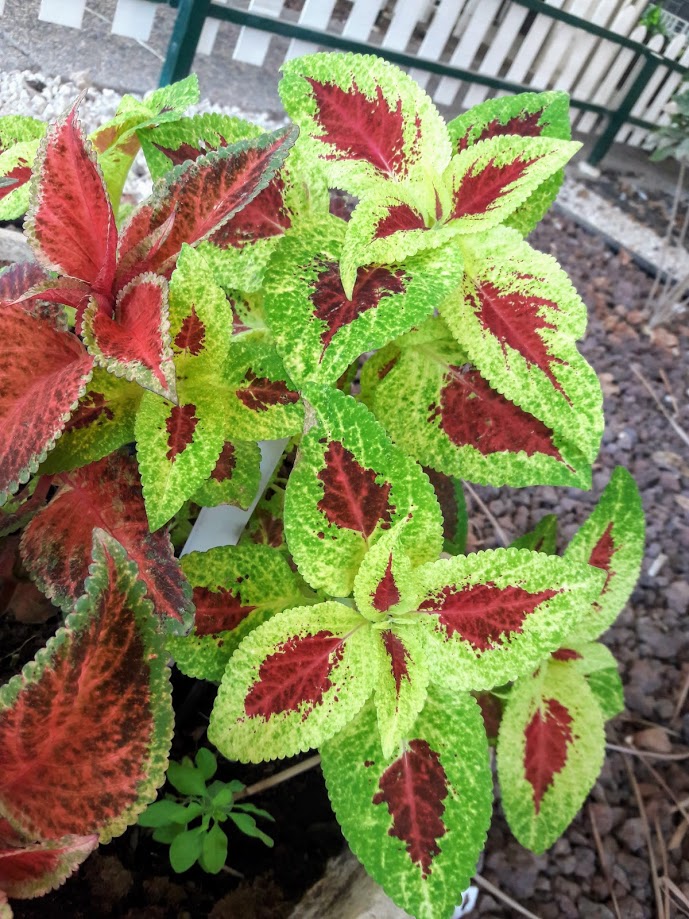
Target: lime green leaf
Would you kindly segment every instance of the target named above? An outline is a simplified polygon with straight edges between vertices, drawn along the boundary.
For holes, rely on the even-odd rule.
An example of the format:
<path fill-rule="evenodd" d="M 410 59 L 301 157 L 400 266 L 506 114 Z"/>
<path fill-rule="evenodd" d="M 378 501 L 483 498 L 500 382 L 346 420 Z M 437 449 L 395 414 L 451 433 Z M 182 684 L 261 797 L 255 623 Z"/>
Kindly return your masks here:
<path fill-rule="evenodd" d="M 600 596 L 595 600 L 588 613 L 573 630 L 572 639 L 582 641 L 595 639 L 609 627 L 624 606 L 639 576 L 644 546 L 644 516 L 638 489 L 631 475 L 622 467 L 616 467 L 592 515 L 575 535 L 565 553 L 565 557 L 573 561 L 584 562 L 602 569 L 606 575 Z"/>
<path fill-rule="evenodd" d="M 273 840 L 257 827 L 255 820 L 249 814 L 236 811 L 229 813 L 230 818 L 245 835 L 261 840 L 266 845 L 272 848 L 274 844 Z"/>
<path fill-rule="evenodd" d="M 260 483 L 260 465 L 261 453 L 257 443 L 235 442 L 225 441 L 218 460 L 209 478 L 192 496 L 193 502 L 201 506 L 210 507 L 225 504 L 248 509 L 255 497 Z"/>
<path fill-rule="evenodd" d="M 222 681 L 211 716 L 208 737 L 228 759 L 252 762 L 291 756 L 317 746 L 332 736 L 357 714 L 371 693 L 375 679 L 375 668 L 371 664 L 371 645 L 375 637 L 368 622 L 356 612 L 340 603 L 332 601 L 312 606 L 294 608 L 275 616 L 247 636 L 235 653 Z"/>
<path fill-rule="evenodd" d="M 442 521 L 439 507 L 428 479 L 420 468 L 389 440 L 382 428 L 366 408 L 341 392 L 324 387 L 310 386 L 304 392 L 314 410 L 317 422 L 303 438 L 297 460 L 287 486 L 285 502 L 285 531 L 290 551 L 302 574 L 312 587 L 324 589 L 333 596 L 347 596 L 351 592 L 357 571 L 367 550 L 394 524 L 410 516 L 411 520 L 401 536 L 401 545 L 415 565 L 438 557 L 442 544 Z"/>
<path fill-rule="evenodd" d="M 201 772 L 206 782 L 214 776 L 217 770 L 217 760 L 214 754 L 206 747 L 202 747 L 196 752 L 195 761 L 197 767 Z"/>
<path fill-rule="evenodd" d="M 56 445 L 40 468 L 41 474 L 50 475 L 74 469 L 99 460 L 126 444 L 134 441 L 134 429 L 135 417 L 144 392 L 139 385 L 116 377 L 101 368 L 96 368 L 76 411 L 67 423 Z"/>
<path fill-rule="evenodd" d="M 567 664 L 568 667 L 585 676 L 592 692 L 597 701 L 606 720 L 614 717 L 624 709 L 624 694 L 616 660 L 610 650 L 604 645 L 598 642 L 577 643 L 568 641 L 565 646 L 552 654 L 553 659 Z"/>
<path fill-rule="evenodd" d="M 462 346 L 458 345 L 441 319 L 433 318 L 381 351 L 365 364 L 362 374 L 362 397 L 399 446 L 423 465 L 450 475 L 484 484 L 521 486 L 546 483 L 587 487 L 590 483 L 590 465 L 566 438 L 558 434 L 492 387 L 480 370 L 470 364 Z"/>
<path fill-rule="evenodd" d="M 16 143 L 7 149 L 3 149 L 0 133 L 0 220 L 15 220 L 23 215 L 28 208 L 31 185 L 32 168 L 38 151 L 39 140 L 34 139 Z"/>
<path fill-rule="evenodd" d="M 140 826 L 152 828 L 160 827 L 169 824 L 187 824 L 195 815 L 193 811 L 189 812 L 187 806 L 172 800 L 167 799 L 152 803 L 139 817 L 138 822 Z"/>
<path fill-rule="evenodd" d="M 170 864 L 175 872 L 182 873 L 190 869 L 202 854 L 205 831 L 203 827 L 199 827 L 178 833 L 171 842 L 169 854 Z"/>
<path fill-rule="evenodd" d="M 490 232 L 461 240 L 465 266 L 463 289 L 443 304 L 442 313 L 458 342 L 486 380 L 502 394 L 574 446 L 590 463 L 597 455 L 603 428 L 602 395 L 596 374 L 576 350 L 575 341 L 585 333 L 586 308 L 565 273 L 552 257 L 535 251 L 512 230 L 497 228 Z"/>
<path fill-rule="evenodd" d="M 455 690 L 488 689 L 504 684 L 534 669 L 550 652 L 559 649 L 600 589 L 601 575 L 589 566 L 526 550 L 498 549 L 438 561 L 421 567 L 416 572 L 423 588 L 419 611 L 426 614 L 419 620 L 427 638 L 427 658 L 434 679 Z"/>
<path fill-rule="evenodd" d="M 189 636 L 169 638 L 167 646 L 178 667 L 188 676 L 217 681 L 222 679 L 228 661 L 244 637 L 259 625 L 283 610 L 304 604 L 305 600 L 297 577 L 292 571 L 282 553 L 268 546 L 252 545 L 248 546 L 222 546 L 203 552 L 191 552 L 181 559 L 182 568 L 193 588 L 193 599 L 196 609 L 195 626 Z"/>
<path fill-rule="evenodd" d="M 498 738 L 498 774 L 501 788 L 503 809 L 511 829 L 520 842 L 539 854 L 554 843 L 576 815 L 596 780 L 603 762 L 605 739 L 602 714 L 583 676 L 564 663 L 552 661 L 535 674 L 519 680 L 512 689 L 503 715 Z"/>
<path fill-rule="evenodd" d="M 396 67 L 375 56 L 333 53 L 321 53 L 289 61 L 283 67 L 284 76 L 279 87 L 283 105 L 290 116 L 301 128 L 300 146 L 312 157 L 321 161 L 331 185 L 358 194 L 384 182 L 402 183 L 427 170 L 442 171 L 448 163 L 451 149 L 445 124 L 430 100 L 413 79 Z"/>
<path fill-rule="evenodd" d="M 373 705 L 369 704 L 346 728 L 322 746 L 322 766 L 331 802 L 349 845 L 370 874 L 399 906 L 419 919 L 434 919 L 451 915 L 475 871 L 491 818 L 492 784 L 487 741 L 479 707 L 469 694 L 447 694 L 432 686 L 425 708 L 399 748 L 386 758 L 378 742 Z"/>
<path fill-rule="evenodd" d="M 543 516 L 532 530 L 512 542 L 511 547 L 518 549 L 526 549 L 551 555 L 556 554 L 558 517 L 552 513 Z"/>
<path fill-rule="evenodd" d="M 219 825 L 214 824 L 206 834 L 203 840 L 203 846 L 201 856 L 201 862 L 202 866 L 206 872 L 213 874 L 219 873 L 226 862 L 228 851 L 228 840 L 226 835 Z"/>
<path fill-rule="evenodd" d="M 181 794 L 186 795 L 204 796 L 206 790 L 206 786 L 204 776 L 201 770 L 196 768 L 187 757 L 183 763 L 171 762 L 168 768 L 168 772 L 167 776 L 168 780 Z"/>

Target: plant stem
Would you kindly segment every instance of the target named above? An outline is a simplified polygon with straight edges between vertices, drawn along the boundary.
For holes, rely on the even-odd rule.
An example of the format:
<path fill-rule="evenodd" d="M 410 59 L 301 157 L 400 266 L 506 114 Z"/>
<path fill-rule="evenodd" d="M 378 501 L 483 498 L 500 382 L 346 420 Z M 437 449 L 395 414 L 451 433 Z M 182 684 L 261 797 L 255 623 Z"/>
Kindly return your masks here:
<path fill-rule="evenodd" d="M 679 174 L 674 193 L 670 217 L 666 234 L 657 269 L 656 276 L 646 302 L 646 308 L 649 309 L 656 294 L 661 281 L 661 275 L 665 267 L 672 237 L 674 228 L 674 223 L 678 208 L 684 182 L 684 176 L 686 167 L 684 161 L 681 159 Z"/>
<path fill-rule="evenodd" d="M 320 764 L 321 756 L 317 754 L 291 767 L 252 785 L 239 792 L 235 797 L 235 801 L 255 795 L 281 783 L 287 781 L 308 770 Z"/>

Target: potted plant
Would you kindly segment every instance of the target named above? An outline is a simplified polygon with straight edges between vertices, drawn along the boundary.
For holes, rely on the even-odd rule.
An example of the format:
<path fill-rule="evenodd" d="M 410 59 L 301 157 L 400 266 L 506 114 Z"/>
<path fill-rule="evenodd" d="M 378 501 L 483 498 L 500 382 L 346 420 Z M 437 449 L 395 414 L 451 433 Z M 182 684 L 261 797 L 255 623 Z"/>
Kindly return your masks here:
<path fill-rule="evenodd" d="M 555 553 L 556 521 L 549 516 L 510 547 L 465 554 L 466 518 L 461 481 L 518 487 L 543 484 L 588 488 L 603 428 L 601 391 L 595 374 L 575 348 L 586 326 L 586 309 L 561 268 L 523 239 L 554 200 L 564 165 L 579 147 L 570 140 L 567 96 L 555 92 L 488 101 L 446 124 L 413 79 L 378 58 L 320 53 L 286 64 L 280 93 L 293 125 L 269 134 L 235 117 L 182 115 L 195 94 L 195 79 L 157 91 L 142 102 L 125 97 L 115 119 L 85 139 L 74 108 L 45 131 L 32 122 L 2 120 L 5 204 L 28 211 L 25 227 L 38 264 L 12 266 L 0 276 L 0 327 L 4 350 L 0 379 L 2 535 L 22 530 L 20 555 L 34 582 L 66 615 L 64 624 L 32 663 L 0 690 L 0 888 L 10 897 L 37 896 L 66 878 L 93 848 L 133 824 L 163 783 L 173 726 L 168 663 L 219 686 L 207 736 L 227 759 L 256 762 L 319 748 L 330 800 L 353 851 L 398 904 L 418 917 L 449 916 L 474 871 L 491 817 L 493 790 L 489 748 L 496 743 L 502 806 L 517 839 L 538 853 L 550 846 L 575 816 L 601 769 L 605 721 L 623 706 L 615 659 L 598 640 L 627 600 L 641 565 L 643 522 L 637 489 L 626 471 L 617 468 L 593 512 L 560 557 Z M 191 507 L 255 507 L 239 543 L 176 557 L 170 536 L 188 532 Z M 118 207 L 124 178 L 140 146 L 155 182 L 151 197 L 127 213 Z M 260 496 L 260 443 L 281 441 L 276 481 Z"/>

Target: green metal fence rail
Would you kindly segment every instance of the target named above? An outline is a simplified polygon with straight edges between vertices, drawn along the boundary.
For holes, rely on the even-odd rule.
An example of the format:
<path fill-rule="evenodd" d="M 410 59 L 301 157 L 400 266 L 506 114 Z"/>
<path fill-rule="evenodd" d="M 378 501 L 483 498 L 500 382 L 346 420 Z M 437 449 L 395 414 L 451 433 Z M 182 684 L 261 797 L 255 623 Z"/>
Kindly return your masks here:
<path fill-rule="evenodd" d="M 203 24 L 208 17 L 290 38 L 299 39 L 325 47 L 365 54 L 374 54 L 400 66 L 420 69 L 435 74 L 514 93 L 536 91 L 533 87 L 470 71 L 444 63 L 310 28 L 298 24 L 227 6 L 218 6 L 210 0 L 172 0 L 178 7 L 178 13 L 159 81 L 161 87 L 182 78 L 191 71 Z M 575 98 L 569 99 L 572 107 L 607 117 L 607 125 L 596 141 L 587 159 L 589 165 L 596 166 L 609 150 L 620 128 L 626 124 L 652 131 L 657 125 L 631 115 L 632 109 L 657 68 L 661 66 L 670 71 L 685 73 L 686 69 L 677 62 L 668 59 L 638 42 L 549 5 L 540 0 L 511 0 L 515 3 L 553 19 L 570 25 L 634 51 L 636 56 L 629 67 L 635 68 L 642 59 L 644 63 L 622 102 L 615 110 Z"/>

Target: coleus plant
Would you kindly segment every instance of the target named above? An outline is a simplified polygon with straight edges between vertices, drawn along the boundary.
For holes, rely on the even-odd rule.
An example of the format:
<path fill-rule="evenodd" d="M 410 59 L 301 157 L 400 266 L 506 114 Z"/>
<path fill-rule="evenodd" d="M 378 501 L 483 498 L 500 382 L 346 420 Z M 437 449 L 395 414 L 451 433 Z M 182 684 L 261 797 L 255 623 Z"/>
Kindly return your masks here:
<path fill-rule="evenodd" d="M 575 347 L 586 326 L 586 308 L 555 259 L 534 251 L 524 239 L 555 198 L 565 162 L 579 149 L 570 139 L 566 94 L 527 94 L 484 103 L 446 125 L 415 81 L 378 58 L 321 53 L 287 63 L 280 90 L 294 126 L 270 133 L 224 115 L 183 116 L 193 82 L 124 107 L 90 142 L 80 130 L 76 107 L 47 129 L 32 167 L 26 227 L 38 264 L 12 266 L 0 276 L 0 322 L 6 354 L 0 370 L 0 420 L 8 436 L 0 454 L 1 534 L 22 530 L 21 557 L 34 582 L 68 617 L 44 650 L 0 691 L 0 888 L 9 896 L 36 896 L 63 880 L 94 846 L 120 832 L 151 802 L 163 778 L 172 723 L 166 656 L 187 675 L 220 683 L 208 737 L 227 758 L 254 762 L 318 748 L 332 804 L 352 849 L 398 904 L 418 917 L 449 917 L 474 872 L 492 814 L 491 744 L 496 744 L 502 806 L 517 839 L 538 853 L 550 846 L 577 814 L 603 763 L 604 722 L 623 707 L 615 660 L 598 639 L 626 602 L 639 572 L 644 523 L 637 488 L 624 469 L 616 469 L 596 508 L 560 556 L 553 516 L 506 548 L 468 552 L 462 480 L 497 486 L 565 485 L 588 489 L 603 427 L 601 391 L 595 374 Z M 175 558 L 168 530 L 183 531 L 195 507 L 223 504 L 254 510 L 240 543 Z M 153 194 L 124 219 L 118 202 L 126 168 L 141 145 L 155 183 Z M 283 439 L 286 459 L 265 495 L 259 495 L 261 441 Z"/>

